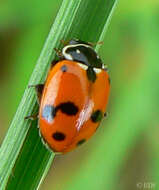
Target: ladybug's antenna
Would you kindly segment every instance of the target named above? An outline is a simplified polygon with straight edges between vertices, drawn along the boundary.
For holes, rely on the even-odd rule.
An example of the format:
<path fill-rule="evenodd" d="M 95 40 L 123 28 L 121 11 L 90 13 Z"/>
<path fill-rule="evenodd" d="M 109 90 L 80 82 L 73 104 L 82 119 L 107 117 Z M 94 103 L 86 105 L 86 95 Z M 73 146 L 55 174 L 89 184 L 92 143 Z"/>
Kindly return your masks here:
<path fill-rule="evenodd" d="M 64 41 L 66 40 L 60 40 L 60 42 L 65 46 L 70 42 L 68 40 Z"/>
<path fill-rule="evenodd" d="M 93 47 L 93 46 L 98 45 L 103 45 L 105 43 L 102 41 L 98 41 L 100 42 L 87 42 L 89 45 Z"/>

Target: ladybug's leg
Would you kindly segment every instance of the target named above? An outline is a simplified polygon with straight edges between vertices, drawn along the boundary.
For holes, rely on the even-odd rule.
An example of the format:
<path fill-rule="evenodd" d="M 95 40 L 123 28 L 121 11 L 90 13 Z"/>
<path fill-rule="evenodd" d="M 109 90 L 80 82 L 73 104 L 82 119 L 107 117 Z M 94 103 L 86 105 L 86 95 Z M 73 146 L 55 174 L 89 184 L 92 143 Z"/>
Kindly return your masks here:
<path fill-rule="evenodd" d="M 43 84 L 40 84 L 36 85 L 30 85 L 27 87 L 31 88 L 29 87 L 34 87 L 37 95 L 37 100 L 38 104 L 40 104 L 42 95 L 42 93 L 44 86 Z M 36 120 L 38 117 L 38 113 L 28 116 L 27 116 L 23 119 L 27 119 Z"/>
<path fill-rule="evenodd" d="M 39 84 L 37 85 L 30 85 L 27 87 L 31 88 L 29 87 L 34 87 L 37 95 L 37 100 L 39 105 L 40 105 L 42 94 L 44 86 L 44 84 Z"/>
<path fill-rule="evenodd" d="M 35 114 L 30 116 L 27 116 L 23 119 L 27 119 L 34 120 L 38 119 L 38 113 Z"/>
<path fill-rule="evenodd" d="M 107 119 L 108 114 L 106 111 L 104 114 L 105 119 L 106 117 Z"/>
<path fill-rule="evenodd" d="M 102 68 L 103 70 L 108 72 L 108 67 L 105 65 L 104 64 Z"/>
<path fill-rule="evenodd" d="M 56 48 L 54 48 L 55 51 L 60 60 L 64 59 L 63 58 L 63 56 L 61 50 L 60 50 Z"/>

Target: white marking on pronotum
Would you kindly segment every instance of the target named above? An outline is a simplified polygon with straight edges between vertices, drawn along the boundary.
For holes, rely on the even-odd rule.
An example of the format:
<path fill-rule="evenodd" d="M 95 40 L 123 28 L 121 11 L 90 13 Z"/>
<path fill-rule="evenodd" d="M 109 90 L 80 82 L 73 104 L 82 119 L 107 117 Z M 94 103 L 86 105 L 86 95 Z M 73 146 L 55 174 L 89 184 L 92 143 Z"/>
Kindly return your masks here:
<path fill-rule="evenodd" d="M 94 71 L 96 71 L 94 72 L 98 74 L 99 73 L 103 70 L 99 68 L 93 68 Z"/>
<path fill-rule="evenodd" d="M 66 53 L 67 49 L 73 47 L 77 47 L 82 46 L 86 47 L 91 48 L 91 46 L 84 44 L 76 44 L 74 45 L 69 45 L 65 46 L 62 50 L 62 53 L 65 58 L 69 60 L 73 60 L 73 57 L 68 53 Z M 77 51 L 79 50 L 75 51 L 78 53 Z M 79 53 L 80 53 L 80 52 L 79 51 Z"/>
<path fill-rule="evenodd" d="M 85 70 L 89 69 L 88 68 L 88 66 L 78 62 L 78 65 Z M 99 68 L 93 68 L 94 72 L 98 74 L 99 73 L 103 70 Z"/>
<path fill-rule="evenodd" d="M 69 60 L 73 61 L 73 57 L 69 54 L 67 53 L 63 53 L 64 57 L 68 60 Z"/>
<path fill-rule="evenodd" d="M 77 64 L 82 68 L 85 70 L 89 69 L 88 68 L 88 66 L 78 62 Z"/>
<path fill-rule="evenodd" d="M 77 54 L 80 54 L 80 50 L 78 48 L 76 51 Z"/>

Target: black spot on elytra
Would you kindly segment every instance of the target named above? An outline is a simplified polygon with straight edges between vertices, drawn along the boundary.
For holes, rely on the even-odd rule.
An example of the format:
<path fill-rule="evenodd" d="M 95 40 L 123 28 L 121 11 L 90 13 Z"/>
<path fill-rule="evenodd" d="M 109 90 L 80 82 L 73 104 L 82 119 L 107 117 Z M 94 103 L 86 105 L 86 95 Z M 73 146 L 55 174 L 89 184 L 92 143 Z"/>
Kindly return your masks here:
<path fill-rule="evenodd" d="M 52 121 L 54 118 L 56 114 L 56 108 L 55 107 L 50 105 L 46 105 L 43 109 L 42 113 L 42 117 L 49 122 L 53 122 Z"/>
<path fill-rule="evenodd" d="M 61 71 L 63 72 L 66 72 L 68 68 L 66 67 L 68 66 L 64 65 L 61 67 Z"/>
<path fill-rule="evenodd" d="M 98 110 L 96 110 L 96 111 L 92 113 L 91 118 L 92 121 L 96 123 L 97 122 L 101 121 L 103 116 L 103 115 L 102 111 Z"/>
<path fill-rule="evenodd" d="M 58 108 L 56 109 L 60 109 L 61 111 L 62 112 L 68 115 L 76 115 L 78 111 L 78 107 L 72 102 L 64 102 L 66 103 L 62 103 L 56 107 Z"/>
<path fill-rule="evenodd" d="M 94 70 L 93 71 L 93 67 L 88 67 L 87 72 L 86 70 L 88 79 L 89 80 L 92 82 L 95 82 L 96 78 L 96 74 Z"/>
<path fill-rule="evenodd" d="M 81 139 L 81 140 L 77 142 L 77 146 L 82 145 L 85 141 L 86 143 L 86 139 Z"/>
<path fill-rule="evenodd" d="M 55 107 L 51 105 L 47 105 L 43 108 L 42 115 L 43 118 L 50 123 L 51 122 L 52 122 L 55 117 L 57 112 L 59 111 L 57 110 L 61 110 L 61 112 L 66 114 L 70 116 L 76 115 L 78 111 L 78 107 L 71 102 L 65 102 L 63 103 L 62 103 Z"/>
<path fill-rule="evenodd" d="M 55 134 L 54 132 L 52 136 L 54 140 L 59 141 L 63 141 L 65 138 L 65 134 L 64 134 L 61 132 L 55 132 Z"/>

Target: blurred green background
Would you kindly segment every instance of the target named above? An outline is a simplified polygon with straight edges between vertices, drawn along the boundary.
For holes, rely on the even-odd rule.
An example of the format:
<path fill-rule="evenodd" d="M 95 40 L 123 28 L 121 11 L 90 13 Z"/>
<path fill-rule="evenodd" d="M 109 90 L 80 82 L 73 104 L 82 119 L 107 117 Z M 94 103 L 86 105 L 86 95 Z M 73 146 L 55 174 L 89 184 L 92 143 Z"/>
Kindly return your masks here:
<path fill-rule="evenodd" d="M 159 92 L 159 68 L 158 64 L 159 58 L 159 0 L 139 1 L 135 0 L 133 1 L 119 1 L 117 8 L 115 10 L 102 46 L 99 53 L 102 58 L 109 68 L 109 73 L 111 77 L 111 95 L 108 108 L 109 117 L 104 121 L 98 131 L 91 140 L 84 145 L 74 151 L 63 156 L 56 156 L 51 169 L 46 179 L 42 185 L 41 190 L 63 190 L 90 189 L 88 184 L 85 189 L 86 183 L 91 183 L 101 190 L 110 190 L 159 189 L 159 155 L 158 150 L 159 140 L 159 125 L 158 112 L 159 102 L 158 98 Z M 0 103 L 0 143 L 1 144 L 16 110 L 28 81 L 52 24 L 62 1 L 53 1 L 47 0 L 39 2 L 38 0 L 20 1 L 2 0 L 0 3 Z M 101 170 L 99 169 L 103 169 L 102 176 L 98 175 Z"/>

